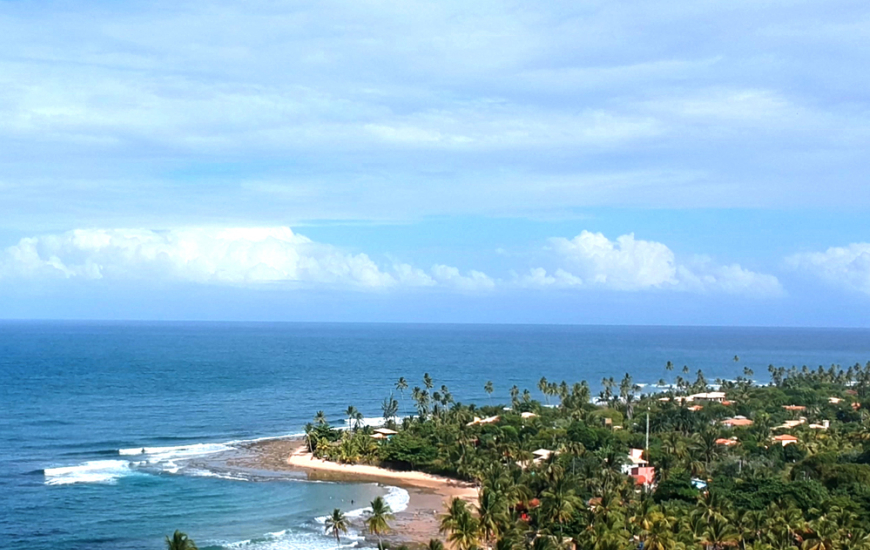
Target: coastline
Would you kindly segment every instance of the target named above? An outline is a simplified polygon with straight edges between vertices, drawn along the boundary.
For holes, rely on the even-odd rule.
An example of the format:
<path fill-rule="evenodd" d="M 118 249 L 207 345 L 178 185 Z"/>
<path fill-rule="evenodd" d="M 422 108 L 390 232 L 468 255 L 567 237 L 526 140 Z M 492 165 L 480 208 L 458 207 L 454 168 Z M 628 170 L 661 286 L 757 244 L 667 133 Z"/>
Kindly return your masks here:
<path fill-rule="evenodd" d="M 341 464 L 317 459 L 305 450 L 304 439 L 259 441 L 247 447 L 255 453 L 255 461 L 258 468 L 273 471 L 295 471 L 305 473 L 310 480 L 345 482 L 367 482 L 400 487 L 409 492 L 408 508 L 395 514 L 395 519 L 391 522 L 392 532 L 381 538 L 394 546 L 398 544 L 426 544 L 432 538 L 444 539 L 439 530 L 439 518 L 452 498 L 459 497 L 476 504 L 478 490 L 474 485 L 456 480 L 415 471 L 396 471 L 369 465 Z M 372 537 L 369 542 L 377 542 Z"/>

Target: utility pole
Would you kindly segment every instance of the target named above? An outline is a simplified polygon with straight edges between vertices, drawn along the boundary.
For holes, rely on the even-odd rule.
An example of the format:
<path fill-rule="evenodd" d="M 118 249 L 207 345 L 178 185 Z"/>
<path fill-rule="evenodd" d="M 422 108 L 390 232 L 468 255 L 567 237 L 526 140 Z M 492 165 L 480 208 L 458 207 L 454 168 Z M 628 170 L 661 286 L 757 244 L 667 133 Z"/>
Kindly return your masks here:
<path fill-rule="evenodd" d="M 645 449 L 648 454 L 649 444 L 649 439 L 650 417 L 650 409 L 648 406 L 646 421 L 646 436 Z"/>

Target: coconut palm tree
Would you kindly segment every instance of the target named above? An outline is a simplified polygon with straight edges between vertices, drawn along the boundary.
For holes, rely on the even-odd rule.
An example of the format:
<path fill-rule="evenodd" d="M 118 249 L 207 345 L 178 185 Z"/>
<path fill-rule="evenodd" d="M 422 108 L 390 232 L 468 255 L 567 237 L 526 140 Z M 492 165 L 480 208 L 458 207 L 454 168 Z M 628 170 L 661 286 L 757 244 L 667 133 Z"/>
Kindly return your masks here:
<path fill-rule="evenodd" d="M 569 487 L 564 478 L 559 478 L 549 488 L 541 493 L 542 501 L 542 510 L 545 516 L 548 520 L 559 524 L 559 534 L 562 538 L 564 523 L 571 521 L 575 512 L 581 505 L 581 500 L 575 495 L 573 490 Z"/>
<path fill-rule="evenodd" d="M 484 387 L 485 392 L 489 395 L 490 404 L 492 404 L 492 400 L 491 396 L 494 390 L 493 384 L 492 381 L 487 381 Z"/>
<path fill-rule="evenodd" d="M 167 550 L 198 550 L 198 548 L 193 540 L 189 538 L 187 534 L 176 530 L 171 539 L 167 535 L 166 540 Z"/>
<path fill-rule="evenodd" d="M 380 543 L 381 536 L 390 530 L 388 522 L 394 518 L 390 507 L 382 497 L 378 495 L 370 504 L 371 508 L 365 521 L 366 526 L 369 531 L 377 536 Z"/>
<path fill-rule="evenodd" d="M 722 550 L 723 547 L 736 545 L 739 538 L 737 530 L 724 517 L 716 515 L 710 519 L 700 538 L 700 542 L 713 550 Z"/>
<path fill-rule="evenodd" d="M 434 383 L 432 378 L 430 377 L 429 373 L 424 373 L 423 381 L 425 388 L 430 390 L 434 387 Z"/>
<path fill-rule="evenodd" d="M 383 416 L 385 423 L 388 423 L 394 420 L 398 413 L 399 405 L 398 401 L 393 398 L 392 394 L 383 400 L 382 406 Z"/>
<path fill-rule="evenodd" d="M 542 377 L 538 383 L 537 387 L 542 393 L 545 397 L 547 403 L 549 404 L 549 390 L 548 392 L 549 385 L 546 377 Z"/>
<path fill-rule="evenodd" d="M 340 544 L 340 533 L 346 533 L 348 529 L 348 522 L 343 512 L 339 509 L 335 508 L 330 516 L 327 517 L 325 521 L 325 530 L 327 534 L 331 532 L 335 537 L 338 544 Z"/>
<path fill-rule="evenodd" d="M 328 421 L 324 412 L 325 411 L 319 410 L 316 414 L 314 418 L 314 420 L 317 425 L 327 425 Z"/>
<path fill-rule="evenodd" d="M 471 515 L 471 513 L 466 502 L 462 499 L 458 497 L 454 497 L 450 502 L 446 513 L 440 517 L 440 526 L 439 528 L 442 533 L 448 533 L 457 528 L 462 517 Z"/>
<path fill-rule="evenodd" d="M 400 377 L 396 383 L 395 385 L 395 389 L 400 392 L 400 393 L 404 398 L 404 393 L 402 392 L 408 388 L 408 384 L 406 379 L 404 377 Z"/>
<path fill-rule="evenodd" d="M 437 539 L 431 539 L 426 546 L 426 550 L 444 550 L 444 546 L 443 542 Z"/>
<path fill-rule="evenodd" d="M 352 423 L 358 411 L 352 404 L 346 409 L 345 413 L 348 418 L 348 429 L 352 428 Z"/>
<path fill-rule="evenodd" d="M 479 539 L 480 529 L 479 523 L 477 519 L 469 513 L 460 517 L 457 525 L 451 529 L 448 539 L 451 543 L 455 544 L 459 550 L 470 550 L 476 547 Z"/>
<path fill-rule="evenodd" d="M 478 509 L 479 525 L 484 537 L 486 543 L 491 545 L 493 539 L 499 535 L 499 525 L 505 521 L 507 516 L 507 504 L 503 495 L 489 487 L 485 487 L 479 492 L 478 501 Z"/>

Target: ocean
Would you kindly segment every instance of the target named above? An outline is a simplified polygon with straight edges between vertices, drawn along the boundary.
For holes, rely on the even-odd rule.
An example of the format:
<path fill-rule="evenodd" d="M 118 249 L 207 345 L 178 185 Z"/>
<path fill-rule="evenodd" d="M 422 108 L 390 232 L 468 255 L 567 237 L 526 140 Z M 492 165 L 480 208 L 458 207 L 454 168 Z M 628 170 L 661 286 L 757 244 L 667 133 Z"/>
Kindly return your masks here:
<path fill-rule="evenodd" d="M 671 381 L 686 364 L 693 375 L 700 368 L 708 379 L 733 378 L 750 366 L 759 382 L 767 381 L 767 366 L 851 364 L 870 362 L 870 330 L 852 329 L 348 324 L 1 322 L 0 337 L 0 548 L 36 550 L 79 549 L 164 549 L 163 537 L 178 529 L 189 533 L 201 549 L 324 550 L 337 547 L 318 520 L 336 507 L 359 514 L 360 505 L 382 494 L 400 511 L 408 496 L 400 489 L 367 484 L 310 482 L 295 475 L 263 475 L 227 466 L 211 467 L 211 458 L 227 456 L 252 439 L 298 435 L 319 409 L 335 424 L 343 425 L 344 410 L 352 404 L 373 421 L 381 415 L 380 404 L 392 391 L 410 413 L 409 390 L 402 395 L 394 390 L 395 381 L 403 375 L 413 388 L 428 371 L 438 387 L 446 383 L 456 400 L 467 403 L 509 402 L 509 387 L 529 388 L 536 398 L 543 399 L 535 387 L 540 377 L 572 383 L 586 378 L 595 389 L 603 377 L 621 378 L 628 371 L 637 383 L 654 384 L 661 378 Z M 350 533 L 341 546 L 360 545 L 359 534 Z M 482 389 L 488 379 L 496 386 L 491 398 Z M 668 360 L 677 366 L 671 374 L 663 367 Z"/>

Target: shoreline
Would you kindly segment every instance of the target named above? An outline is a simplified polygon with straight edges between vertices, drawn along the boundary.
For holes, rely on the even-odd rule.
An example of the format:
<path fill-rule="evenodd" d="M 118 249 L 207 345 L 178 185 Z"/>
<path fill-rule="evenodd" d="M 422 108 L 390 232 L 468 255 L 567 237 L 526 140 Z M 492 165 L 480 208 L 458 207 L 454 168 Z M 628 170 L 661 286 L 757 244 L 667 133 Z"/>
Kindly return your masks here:
<path fill-rule="evenodd" d="M 305 473 L 309 480 L 361 483 L 377 483 L 381 485 L 401 487 L 409 493 L 409 501 L 406 510 L 394 513 L 395 518 L 391 523 L 391 533 L 381 538 L 394 546 L 400 544 L 413 544 L 426 545 L 431 538 L 445 539 L 439 531 L 439 516 L 444 513 L 451 498 L 458 497 L 475 504 L 479 491 L 473 484 L 417 471 L 398 471 L 367 465 L 336 463 L 314 458 L 306 449 L 304 439 L 293 439 L 260 441 L 247 446 L 256 453 L 255 462 L 258 468 L 273 471 L 293 471 Z M 367 542 L 377 542 L 374 537 L 367 536 Z"/>

